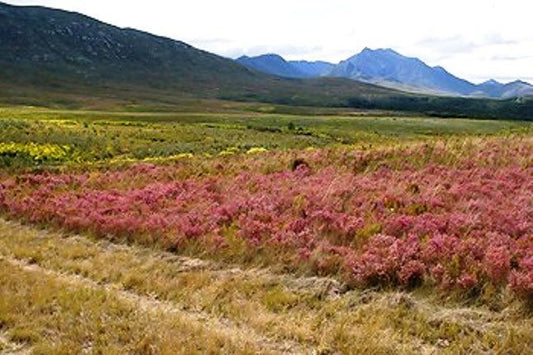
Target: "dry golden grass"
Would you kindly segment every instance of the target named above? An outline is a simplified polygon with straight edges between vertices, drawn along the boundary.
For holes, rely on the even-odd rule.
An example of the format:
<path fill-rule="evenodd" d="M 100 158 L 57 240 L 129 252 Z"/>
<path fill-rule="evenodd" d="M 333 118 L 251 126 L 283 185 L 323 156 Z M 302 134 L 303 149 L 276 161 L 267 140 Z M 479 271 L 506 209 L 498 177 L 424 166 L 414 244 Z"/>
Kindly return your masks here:
<path fill-rule="evenodd" d="M 533 323 L 531 317 L 520 310 L 520 304 L 510 304 L 500 313 L 485 308 L 452 303 L 422 289 L 412 293 L 392 291 L 347 291 L 337 280 L 280 274 L 267 269 L 243 269 L 237 266 L 190 258 L 136 246 L 119 245 L 78 236 L 68 236 L 0 220 L 0 331 L 4 334 L 0 341 L 0 347 L 16 346 L 38 353 L 78 352 L 84 350 L 110 353 L 141 352 L 191 352 L 356 353 L 451 353 L 472 352 L 525 353 L 533 347 Z"/>

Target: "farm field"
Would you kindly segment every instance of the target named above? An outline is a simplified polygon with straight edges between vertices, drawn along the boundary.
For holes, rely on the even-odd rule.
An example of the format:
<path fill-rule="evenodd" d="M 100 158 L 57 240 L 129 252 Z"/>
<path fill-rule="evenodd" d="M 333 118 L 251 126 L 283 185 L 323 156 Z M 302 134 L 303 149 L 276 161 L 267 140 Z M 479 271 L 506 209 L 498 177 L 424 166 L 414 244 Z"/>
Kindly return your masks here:
<path fill-rule="evenodd" d="M 533 231 L 533 136 L 530 122 L 411 117 L 360 112 L 276 108 L 235 106 L 172 112 L 55 110 L 29 107 L 0 107 L 0 352 L 114 352 L 161 353 L 182 352 L 277 353 L 435 353 L 480 352 L 524 353 L 533 346 Z"/>

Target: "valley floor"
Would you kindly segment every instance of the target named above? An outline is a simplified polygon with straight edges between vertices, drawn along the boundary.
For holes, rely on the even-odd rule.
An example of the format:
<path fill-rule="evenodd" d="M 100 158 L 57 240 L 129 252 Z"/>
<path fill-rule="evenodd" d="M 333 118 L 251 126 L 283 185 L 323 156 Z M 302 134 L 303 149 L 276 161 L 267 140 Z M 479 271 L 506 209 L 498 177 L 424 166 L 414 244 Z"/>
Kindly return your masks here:
<path fill-rule="evenodd" d="M 284 107 L 222 102 L 202 107 L 194 102 L 179 112 L 149 112 L 54 110 L 32 107 L 0 107 L 0 354 L 69 354 L 73 353 L 136 354 L 214 353 L 387 354 L 527 353 L 533 346 L 533 273 L 532 252 L 533 150 L 532 125 L 528 122 L 490 121 L 418 117 Z"/>
<path fill-rule="evenodd" d="M 223 352 L 234 353 L 443 353 L 473 352 L 526 353 L 533 345 L 533 321 L 518 308 L 509 307 L 502 312 L 495 312 L 486 308 L 446 302 L 422 290 L 412 293 L 393 291 L 346 291 L 339 282 L 329 278 L 301 277 L 276 273 L 268 269 L 248 269 L 206 260 L 183 257 L 149 248 L 119 244 L 39 229 L 2 219 L 0 227 L 0 353 L 177 353 Z"/>

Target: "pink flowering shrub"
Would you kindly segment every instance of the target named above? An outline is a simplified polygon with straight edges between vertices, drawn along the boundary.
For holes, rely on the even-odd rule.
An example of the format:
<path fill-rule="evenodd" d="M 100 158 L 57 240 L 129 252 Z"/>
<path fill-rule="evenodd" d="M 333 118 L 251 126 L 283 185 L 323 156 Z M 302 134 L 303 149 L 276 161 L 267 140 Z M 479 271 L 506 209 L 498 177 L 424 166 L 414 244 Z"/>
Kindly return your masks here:
<path fill-rule="evenodd" d="M 0 209 L 9 215 L 78 232 L 89 232 L 102 237 L 121 238 L 158 243 L 172 250 L 179 250 L 192 245 L 214 254 L 247 253 L 249 261 L 257 254 L 271 252 L 273 263 L 309 264 L 317 274 L 340 273 L 356 284 L 365 286 L 382 285 L 414 286 L 426 281 L 447 289 L 472 289 L 488 283 L 501 288 L 507 287 L 522 297 L 531 297 L 533 284 L 533 169 L 528 159 L 533 155 L 530 142 L 513 143 L 488 140 L 475 149 L 460 153 L 456 147 L 419 145 L 403 148 L 368 151 L 323 149 L 300 153 L 306 163 L 291 169 L 292 152 L 264 154 L 262 160 L 248 156 L 243 164 L 226 158 L 205 164 L 206 175 L 194 173 L 198 167 L 139 164 L 113 171 L 72 174 L 27 174 L 6 179 L 0 183 Z M 279 167 L 264 170 L 268 164 Z"/>
<path fill-rule="evenodd" d="M 362 254 L 351 261 L 350 266 L 352 270 L 355 281 L 363 285 L 373 286 L 381 284 L 409 286 L 413 286 L 421 282 L 425 273 L 425 267 L 420 258 L 421 246 L 418 237 L 414 235 L 410 235 L 405 238 L 398 238 L 391 236 L 380 234 L 373 237 L 366 246 Z"/>

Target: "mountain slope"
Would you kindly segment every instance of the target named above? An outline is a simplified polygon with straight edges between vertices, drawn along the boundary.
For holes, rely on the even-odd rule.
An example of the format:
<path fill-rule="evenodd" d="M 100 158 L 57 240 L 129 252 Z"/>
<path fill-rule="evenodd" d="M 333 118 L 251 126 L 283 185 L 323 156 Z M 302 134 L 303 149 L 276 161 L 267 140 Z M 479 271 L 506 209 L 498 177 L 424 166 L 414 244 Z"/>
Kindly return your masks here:
<path fill-rule="evenodd" d="M 185 43 L 131 29 L 121 29 L 79 14 L 40 7 L 16 7 L 0 3 L 0 60 L 5 74 L 17 79 L 41 80 L 43 76 L 50 78 L 81 80 L 91 83 L 117 81 L 152 85 L 157 86 L 163 82 L 179 88 L 186 88 L 186 81 L 196 80 L 195 85 L 201 87 L 209 84 L 215 75 L 219 81 L 241 80 L 261 76 L 223 58 L 197 49 Z"/>
<path fill-rule="evenodd" d="M 300 61 L 288 61 L 292 66 L 302 73 L 307 77 L 316 77 L 327 76 L 331 70 L 336 66 L 331 63 L 323 61 L 306 61 L 302 60 Z"/>
<path fill-rule="evenodd" d="M 335 65 L 328 62 L 286 61 L 278 55 L 272 54 L 254 57 L 242 57 L 236 60 L 247 67 L 267 73 L 284 77 L 300 78 L 325 77 L 341 77 L 374 84 L 403 91 L 418 93 L 454 96 L 461 96 L 499 98 L 523 97 L 533 95 L 533 86 L 521 81 L 504 84 L 492 81 L 477 85 L 452 75 L 440 66 L 430 67 L 419 59 L 406 57 L 390 49 L 379 49 L 373 50 L 366 47 L 363 51 Z"/>
<path fill-rule="evenodd" d="M 521 80 L 517 80 L 503 85 L 503 90 L 499 97 L 507 98 L 533 96 L 533 86 Z"/>
<path fill-rule="evenodd" d="M 373 50 L 366 48 L 363 51 L 338 64 L 330 73 L 331 76 L 344 77 L 394 88 L 402 90 L 459 96 L 487 97 L 503 99 L 533 95 L 533 86 L 522 81 L 517 81 L 503 85 L 493 80 L 477 85 L 452 75 L 440 66 L 431 67 L 417 58 L 406 57 L 390 49 L 379 49 Z"/>
<path fill-rule="evenodd" d="M 482 96 L 497 97 L 506 99 L 507 98 L 533 96 L 533 86 L 525 82 L 518 80 L 505 84 L 503 84 L 494 80 L 489 80 L 481 84 L 477 85 L 475 94 Z"/>
<path fill-rule="evenodd" d="M 260 56 L 254 57 L 242 56 L 235 60 L 239 63 L 249 68 L 253 69 L 270 74 L 283 77 L 294 78 L 299 78 L 306 77 L 306 75 L 288 62 L 284 60 L 281 56 L 273 54 L 266 54 Z"/>
<path fill-rule="evenodd" d="M 363 51 L 339 63 L 332 71 L 330 75 L 339 77 L 343 77 L 375 83 L 387 83 L 393 86 L 397 84 L 421 90 L 429 90 L 442 93 L 468 95 L 475 90 L 475 85 L 452 75 L 441 67 L 430 67 L 420 60 L 416 58 L 411 58 L 405 57 L 390 49 L 381 49 L 373 50 L 366 48 Z"/>
<path fill-rule="evenodd" d="M 309 78 L 327 76 L 329 73 L 335 66 L 334 64 L 322 61 L 288 61 L 276 54 L 267 54 L 254 57 L 242 56 L 235 60 L 241 64 L 249 68 L 273 75 L 289 78 Z"/>

